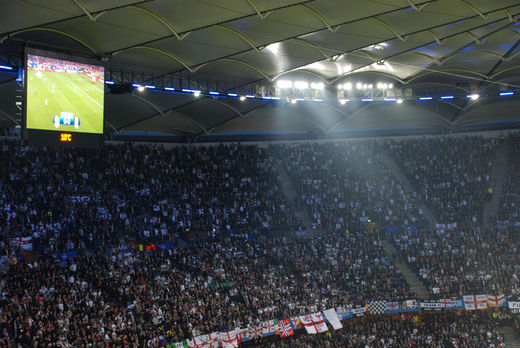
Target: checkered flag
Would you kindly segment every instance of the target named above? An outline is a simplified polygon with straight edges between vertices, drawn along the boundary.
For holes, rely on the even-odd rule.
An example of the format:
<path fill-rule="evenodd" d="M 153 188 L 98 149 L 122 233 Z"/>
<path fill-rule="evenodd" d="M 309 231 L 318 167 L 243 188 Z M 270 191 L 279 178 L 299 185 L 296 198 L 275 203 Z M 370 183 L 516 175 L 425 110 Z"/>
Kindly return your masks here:
<path fill-rule="evenodd" d="M 384 301 L 371 301 L 373 302 L 369 302 L 369 313 L 372 314 L 384 314 L 386 311 L 386 302 Z"/>

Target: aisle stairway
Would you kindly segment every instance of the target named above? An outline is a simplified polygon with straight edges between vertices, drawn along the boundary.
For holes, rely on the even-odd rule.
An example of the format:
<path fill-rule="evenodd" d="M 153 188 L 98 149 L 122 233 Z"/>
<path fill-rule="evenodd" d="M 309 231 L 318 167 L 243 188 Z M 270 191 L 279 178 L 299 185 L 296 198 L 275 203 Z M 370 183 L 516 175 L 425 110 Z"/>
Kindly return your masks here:
<path fill-rule="evenodd" d="M 502 194 L 507 167 L 507 157 L 508 149 L 507 142 L 503 141 L 498 147 L 496 151 L 491 174 L 490 185 L 493 190 L 493 194 L 491 200 L 484 205 L 482 220 L 485 226 L 490 226 L 497 215 Z"/>
<path fill-rule="evenodd" d="M 311 218 L 303 206 L 297 207 L 294 203 L 297 197 L 297 192 L 294 186 L 292 181 L 289 177 L 284 167 L 277 161 L 275 161 L 274 168 L 275 172 L 278 174 L 278 178 L 280 181 L 285 194 L 288 200 L 289 205 L 294 209 L 296 217 L 303 222 L 306 231 L 310 231 L 312 226 L 312 220 Z"/>
<path fill-rule="evenodd" d="M 396 180 L 402 183 L 404 189 L 408 192 L 419 192 L 409 179 L 401 165 L 399 165 L 388 153 L 384 152 L 382 154 L 382 159 L 384 163 L 391 172 Z M 422 211 L 425 218 L 430 225 L 434 226 L 436 222 L 435 218 L 428 207 L 423 200 L 418 201 L 420 205 L 419 207 Z M 420 196 L 419 194 L 419 199 L 421 199 Z"/>
<path fill-rule="evenodd" d="M 383 243 L 385 247 L 385 251 L 389 260 L 394 260 L 395 264 L 397 268 L 398 268 L 413 291 L 418 295 L 418 299 L 427 299 L 429 294 L 428 291 L 416 274 L 408 265 L 399 255 L 399 253 L 391 241 L 387 239 L 383 239 Z M 397 255 L 398 256 L 394 259 L 393 255 Z"/>
<path fill-rule="evenodd" d="M 514 330 L 514 328 L 510 326 L 505 326 L 502 330 L 504 338 L 504 342 L 507 348 L 511 347 L 516 348 L 520 348 L 520 340 L 517 339 Z"/>

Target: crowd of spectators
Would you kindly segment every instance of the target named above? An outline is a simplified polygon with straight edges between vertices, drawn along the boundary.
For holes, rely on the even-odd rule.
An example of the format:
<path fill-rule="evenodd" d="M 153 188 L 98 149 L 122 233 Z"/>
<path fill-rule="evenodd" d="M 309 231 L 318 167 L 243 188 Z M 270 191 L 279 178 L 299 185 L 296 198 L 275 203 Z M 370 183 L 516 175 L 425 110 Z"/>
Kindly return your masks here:
<path fill-rule="evenodd" d="M 112 256 L 99 253 L 75 257 L 66 261 L 56 260 L 49 256 L 31 264 L 25 263 L 12 267 L 1 285 L 2 297 L 0 301 L 0 328 L 4 333 L 4 339 L 16 337 L 23 342 L 62 342 L 77 346 L 89 342 L 106 342 L 117 345 L 134 342 L 145 343 L 154 338 L 173 342 L 203 334 L 256 324 L 269 319 L 284 317 L 337 307 L 346 303 L 365 303 L 373 299 L 402 300 L 415 297 L 400 274 L 384 257 L 380 240 L 368 234 L 330 234 L 313 239 L 300 239 L 296 237 L 249 238 L 237 237 L 218 238 L 197 242 L 189 242 L 170 249 L 147 252 L 128 252 L 126 248 L 112 250 Z"/>
<path fill-rule="evenodd" d="M 500 198 L 500 204 L 498 212 L 498 220 L 511 224 L 512 223 L 520 223 L 520 176 L 517 174 L 520 173 L 520 134 L 512 134 L 507 139 L 507 165 L 505 169 L 505 177 L 502 195 Z"/>
<path fill-rule="evenodd" d="M 443 313 L 425 313 L 417 315 L 401 315 L 378 317 L 366 317 L 349 320 L 342 329 L 318 335 L 307 335 L 303 333 L 295 338 L 277 340 L 273 342 L 263 342 L 256 344 L 252 343 L 247 347 L 254 347 L 258 346 L 276 348 L 294 347 L 305 348 L 318 348 L 369 347 L 378 348 L 399 347 L 403 348 L 412 347 L 444 347 L 448 348 L 455 347 L 461 348 L 472 347 L 505 347 L 503 335 L 497 327 L 496 323 L 487 312 L 475 312 L 471 313 L 457 312 L 447 312 Z"/>
<path fill-rule="evenodd" d="M 41 346 L 50 343 L 78 346 L 92 342 L 116 345 L 145 344 L 153 346 L 164 340 L 170 342 L 287 315 L 301 314 L 349 303 L 362 303 L 375 299 L 399 300 L 414 297 L 402 276 L 387 258 L 379 234 L 365 230 L 347 231 L 325 231 L 313 238 L 303 238 L 288 232 L 302 228 L 285 199 L 268 153 L 256 146 L 175 147 L 171 149 L 150 146 L 108 145 L 101 151 L 31 148 L 6 141 L 1 145 L 0 162 L 7 164 L 0 169 L 0 226 L 3 237 L 3 247 L 9 251 L 9 237 L 32 236 L 35 247 L 42 255 L 38 260 L 11 265 L 2 283 L 0 330 L 4 333 L 3 339 Z M 174 247 L 149 253 L 138 251 L 128 252 L 127 246 L 151 241 L 155 243 L 170 241 Z M 74 259 L 63 260 L 58 253 L 70 250 L 81 251 Z M 116 246 L 111 255 L 101 246 Z"/>
<path fill-rule="evenodd" d="M 481 293 L 494 295 L 505 294 L 517 294 L 520 289 L 520 257 L 518 253 L 520 246 L 520 241 L 517 230 L 512 228 L 498 229 L 475 228 L 431 229 L 421 229 L 417 231 L 412 231 L 404 229 L 393 234 L 394 241 L 400 250 L 401 254 L 424 282 L 431 294 L 442 297 Z"/>
<path fill-rule="evenodd" d="M 257 324 L 265 320 L 309 313 L 348 304 L 364 304 L 371 300 L 406 300 L 416 297 L 385 251 L 382 232 L 386 226 L 414 226 L 418 229 L 398 228 L 393 240 L 433 294 L 457 296 L 470 293 L 513 293 L 518 287 L 517 237 L 513 230 L 491 231 L 467 226 L 466 222 L 478 223 L 487 189 L 495 141 L 472 137 L 425 140 L 324 142 L 270 145 L 268 149 L 253 145 L 187 146 L 107 145 L 101 150 L 31 148 L 6 139 L 0 142 L 0 252 L 8 268 L 0 283 L 0 347 L 15 342 L 23 347 L 73 347 L 158 346 L 209 333 Z M 396 321 L 381 317 L 374 322 L 355 318 L 349 326 L 328 336 L 302 336 L 287 340 L 289 346 L 408 346 L 413 339 L 420 346 L 435 346 L 448 339 L 458 340 L 461 346 L 499 345 L 499 335 L 482 314 L 458 314 L 426 315 L 418 321 L 405 315 Z M 403 183 L 393 177 L 382 158 L 390 151 L 417 182 L 421 194 L 439 220 L 461 222 L 455 230 L 433 231 L 428 227 L 418 204 L 418 193 L 405 191 Z M 10 239 L 31 236 L 38 258 L 33 255 L 22 262 L 11 261 L 20 251 L 13 248 Z M 274 169 L 276 161 L 287 170 L 298 193 L 295 202 L 288 202 Z M 306 209 L 312 220 L 312 233 L 297 234 L 306 228 L 294 212 L 293 207 Z M 78 251 L 75 257 L 63 258 L 59 252 Z M 155 243 L 148 253 L 138 245 Z"/>
<path fill-rule="evenodd" d="M 342 141 L 338 142 L 280 144 L 271 146 L 270 150 L 278 160 L 282 163 L 295 184 L 298 195 L 297 203 L 308 211 L 313 221 L 313 228 L 317 230 L 333 230 L 358 229 L 368 223 L 391 226 L 411 225 L 416 226 L 425 224 L 424 216 L 417 203 L 417 195 L 413 192 L 406 192 L 402 183 L 393 176 L 382 160 L 384 145 L 376 141 Z"/>
<path fill-rule="evenodd" d="M 393 140 L 386 140 L 388 150 L 406 171 L 424 200 L 439 223 L 446 224 L 456 222 L 460 224 L 470 225 L 479 223 L 482 218 L 484 205 L 490 198 L 490 179 L 497 139 L 490 139 L 477 136 L 445 136 L 441 137 L 419 138 Z"/>
<path fill-rule="evenodd" d="M 204 238 L 221 231 L 233 234 L 242 234 L 282 230 L 287 231 L 299 230 L 301 224 L 288 204 L 274 172 L 268 154 L 259 147 L 238 145 L 203 147 L 176 147 L 169 149 L 157 146 L 107 145 L 101 150 L 30 148 L 11 141 L 3 141 L 0 146 L 0 231 L 5 246 L 7 237 L 33 236 L 34 243 L 50 251 L 91 248 L 101 245 L 116 245 L 121 237 L 143 240 L 169 240 L 179 236 L 185 238 Z"/>

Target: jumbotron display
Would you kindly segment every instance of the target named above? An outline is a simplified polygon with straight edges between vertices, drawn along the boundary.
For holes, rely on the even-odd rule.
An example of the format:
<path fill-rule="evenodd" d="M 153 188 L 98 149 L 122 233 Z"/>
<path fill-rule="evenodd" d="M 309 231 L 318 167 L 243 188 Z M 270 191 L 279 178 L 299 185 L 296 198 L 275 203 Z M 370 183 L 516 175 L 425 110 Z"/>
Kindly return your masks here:
<path fill-rule="evenodd" d="M 99 141 L 92 142 L 92 135 L 98 140 L 102 136 L 104 129 L 104 67 L 96 65 L 55 58 L 31 53 L 26 54 L 25 99 L 25 127 L 27 132 L 29 143 L 45 145 L 61 144 L 66 143 L 71 146 L 96 146 Z"/>

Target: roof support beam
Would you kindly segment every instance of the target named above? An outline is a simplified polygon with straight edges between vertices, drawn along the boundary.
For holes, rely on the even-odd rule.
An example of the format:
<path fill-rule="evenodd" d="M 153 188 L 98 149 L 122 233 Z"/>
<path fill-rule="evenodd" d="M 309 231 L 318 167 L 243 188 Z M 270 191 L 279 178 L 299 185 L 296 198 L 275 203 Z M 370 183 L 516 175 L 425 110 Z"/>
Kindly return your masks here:
<path fill-rule="evenodd" d="M 225 30 L 233 34 L 238 37 L 245 42 L 258 53 L 260 51 L 259 50 L 253 42 L 240 32 L 237 30 L 227 26 L 221 25 L 215 25 L 216 28 L 221 28 L 219 29 Z"/>
<path fill-rule="evenodd" d="M 32 27 L 34 28 L 25 29 L 11 33 L 1 38 L 0 39 L 0 43 L 2 43 L 7 39 L 11 37 L 25 32 L 36 31 L 46 31 L 59 34 L 67 37 L 79 43 L 90 50 L 91 52 L 96 53 L 97 53 L 95 49 L 89 44 L 80 38 L 74 35 L 64 31 L 53 28 L 45 27 Z"/>
<path fill-rule="evenodd" d="M 14 33 L 21 30 L 25 30 L 40 27 L 49 25 L 59 23 L 70 20 L 80 18 L 84 16 L 84 14 L 73 16 L 54 21 L 46 22 L 31 26 L 18 29 L 14 31 L 1 33 L 0 35 L 6 35 Z M 141 1 L 137 1 L 133 3 L 119 6 L 111 7 L 105 9 L 100 11 L 90 12 L 93 17 L 94 21 L 100 16 L 104 13 L 112 10 L 121 9 L 129 6 L 151 2 L 156 0 L 143 0 Z"/>
<path fill-rule="evenodd" d="M 295 38 L 291 39 L 294 41 L 313 48 L 322 54 L 327 60 L 332 61 L 332 57 L 325 52 L 323 48 L 312 42 L 305 39 L 297 38 Z"/>
<path fill-rule="evenodd" d="M 94 20 L 93 16 L 86 7 L 80 0 L 72 0 L 89 18 L 90 20 Z"/>
<path fill-rule="evenodd" d="M 125 51 L 128 51 L 134 49 L 145 49 L 157 52 L 170 58 L 174 60 L 180 64 L 190 72 L 194 72 L 195 70 L 190 67 L 184 60 L 162 49 L 156 48 L 157 47 L 143 46 L 136 46 L 134 47 L 133 47 L 118 51 L 112 53 L 112 56 L 114 56 Z"/>
<path fill-rule="evenodd" d="M 269 14 L 271 12 L 267 12 L 265 15 L 263 14 L 262 13 L 254 1 L 255 0 L 247 0 L 250 5 L 255 11 L 257 14 L 261 19 L 265 19 Z"/>
<path fill-rule="evenodd" d="M 269 81 L 272 81 L 272 78 L 266 73 L 260 69 L 247 62 L 240 60 L 232 58 L 220 58 L 220 59 L 207 63 L 202 64 L 194 68 L 191 72 L 195 72 L 211 63 L 222 61 L 237 63 L 245 66 L 255 71 Z"/>
<path fill-rule="evenodd" d="M 400 52 L 381 58 L 382 59 L 387 60 L 394 57 L 413 50 L 435 43 L 437 41 L 433 41 L 429 42 L 425 42 L 418 45 L 405 51 Z M 452 20 L 452 21 L 434 25 L 434 26 L 416 31 L 407 33 L 406 35 L 411 35 L 428 31 L 446 25 L 455 23 L 459 20 Z M 276 76 L 280 76 L 298 69 L 318 61 L 318 60 L 312 62 L 308 62 L 299 66 L 295 66 L 287 70 L 283 71 L 277 73 Z M 444 41 L 449 38 L 459 35 L 466 31 L 461 31 L 456 33 L 448 35 L 439 40 Z M 366 46 L 360 47 L 350 50 L 351 51 L 338 52 L 339 55 L 344 54 L 351 53 L 365 48 Z M 498 13 L 498 12 L 508 8 L 517 6 L 517 5 L 501 8 L 490 11 L 487 13 Z M 483 37 L 488 36 L 496 32 L 505 28 L 506 27 L 502 27 L 483 36 Z M 478 29 L 479 28 L 486 25 L 486 23 L 480 24 L 468 30 Z M 500 18 L 496 18 L 495 21 L 500 21 L 508 17 L 502 17 Z M 258 82 L 260 80 L 254 80 L 249 82 L 246 84 Z M 378 42 L 374 42 L 371 44 L 377 44 L 382 42 Z M 467 19 L 472 19 L 478 16 L 474 16 Z M 348 73 L 341 75 L 342 76 L 348 75 Z M 389 40 L 384 40 L 383 42 L 387 42 Z M 364 66 L 370 65 L 372 63 L 365 65 Z"/>
<path fill-rule="evenodd" d="M 337 31 L 336 30 L 332 28 L 332 26 L 328 20 L 320 13 L 318 11 L 307 5 L 302 4 L 301 6 L 314 16 L 320 20 L 326 27 L 329 31 L 333 32 Z"/>
<path fill-rule="evenodd" d="M 237 119 L 238 118 L 243 117 L 243 118 L 247 117 L 266 106 L 272 104 L 268 101 L 247 111 L 248 112 L 243 113 L 243 116 L 238 115 L 236 116 L 219 123 L 215 125 L 208 130 L 208 133 L 213 133 L 216 129 Z"/>
<path fill-rule="evenodd" d="M 420 12 L 420 11 L 417 7 L 413 2 L 412 0 L 406 0 L 410 5 L 416 12 Z"/>
<path fill-rule="evenodd" d="M 183 40 L 190 32 L 185 33 L 181 35 L 177 32 L 167 20 L 155 12 L 144 8 L 139 6 L 129 6 L 129 8 L 137 9 L 138 10 L 154 18 L 170 31 L 178 40 Z"/>
<path fill-rule="evenodd" d="M 383 20 L 376 17 L 372 17 L 371 19 L 384 26 L 394 33 L 400 41 L 404 42 L 405 40 L 406 42 L 406 38 L 404 38 L 402 34 L 398 31 L 396 27 L 386 21 Z"/>
<path fill-rule="evenodd" d="M 325 27 L 320 28 L 311 30 L 304 32 L 299 33 L 298 35 L 277 39 L 264 44 L 266 46 L 273 43 L 282 42 L 301 37 L 307 35 L 313 34 L 327 29 L 326 25 Z M 205 62 L 200 64 L 208 63 L 225 58 L 232 57 L 250 51 L 248 50 L 244 50 L 235 52 L 220 58 L 215 58 L 211 60 Z M 342 23 L 337 24 L 336 27 L 347 24 L 359 22 L 365 20 L 372 18 L 373 17 L 369 16 L 365 17 L 354 20 L 350 20 Z M 408 9 L 408 6 L 404 6 L 399 8 L 390 10 L 377 15 L 383 15 L 397 12 Z M 176 70 L 157 76 L 159 77 L 179 72 L 183 70 Z M 426 4 L 431 2 L 435 0 L 427 0 L 421 4 Z M 457 21 L 453 21 L 449 23 L 442 23 L 442 25 L 453 23 Z M 287 72 L 286 70 L 281 72 L 277 73 L 277 75 Z M 148 41 L 153 42 L 160 40 L 159 39 Z M 355 49 L 360 49 L 364 47 L 360 47 Z M 433 27 L 437 27 L 441 25 L 437 25 Z M 342 53 L 348 53 L 347 51 Z M 293 68 L 289 70 L 296 69 Z M 306 65 L 310 63 L 304 64 Z M 502 10 L 503 8 L 499 9 Z"/>
<path fill-rule="evenodd" d="M 431 30 L 426 31 L 431 34 L 431 35 L 435 40 L 439 46 L 443 46 L 446 41 L 446 40 L 441 41 L 439 37 Z"/>
<path fill-rule="evenodd" d="M 240 112 L 239 110 L 232 106 L 216 98 L 207 98 L 204 100 L 208 101 L 215 102 L 224 106 L 227 108 L 231 109 L 231 110 L 242 118 L 245 118 L 245 115 Z"/>
<path fill-rule="evenodd" d="M 206 133 L 207 133 L 207 129 L 198 122 L 185 115 L 182 113 L 175 110 L 177 108 L 173 108 L 166 111 L 166 113 L 149 100 L 138 95 L 133 93 L 129 94 L 136 98 L 145 103 L 157 111 L 157 113 L 146 117 L 137 121 L 132 122 L 119 128 L 118 131 L 122 130 L 130 126 L 157 116 L 160 115 L 166 118 L 174 111 L 180 117 L 194 124 Z"/>
<path fill-rule="evenodd" d="M 457 1 L 461 2 L 471 9 L 481 17 L 482 19 L 486 19 L 487 17 L 487 15 L 486 15 L 475 6 L 467 1 L 465 0 L 459 0 Z"/>

